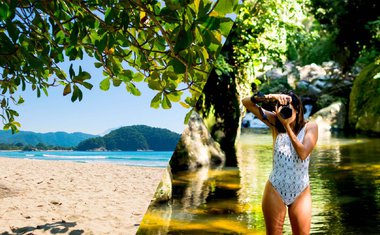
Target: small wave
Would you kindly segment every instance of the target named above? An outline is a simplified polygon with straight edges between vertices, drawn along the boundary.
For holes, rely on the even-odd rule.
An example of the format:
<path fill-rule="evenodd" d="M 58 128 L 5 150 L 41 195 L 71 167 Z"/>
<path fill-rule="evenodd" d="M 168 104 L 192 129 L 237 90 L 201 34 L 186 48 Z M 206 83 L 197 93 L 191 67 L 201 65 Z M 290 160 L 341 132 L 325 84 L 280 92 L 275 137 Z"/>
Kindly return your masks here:
<path fill-rule="evenodd" d="M 78 156 L 62 155 L 55 155 L 47 154 L 43 154 L 44 157 L 55 158 L 72 159 L 107 159 L 107 156 Z"/>
<path fill-rule="evenodd" d="M 151 160 L 158 161 L 165 161 L 165 162 L 170 160 L 170 158 L 166 158 L 160 157 L 156 158 L 146 157 L 127 157 L 129 156 L 123 157 L 116 157 L 110 156 L 109 159 L 112 160 L 116 160 L 133 161 L 153 161 Z"/>
<path fill-rule="evenodd" d="M 36 155 L 34 154 L 25 154 L 26 157 L 34 157 Z"/>

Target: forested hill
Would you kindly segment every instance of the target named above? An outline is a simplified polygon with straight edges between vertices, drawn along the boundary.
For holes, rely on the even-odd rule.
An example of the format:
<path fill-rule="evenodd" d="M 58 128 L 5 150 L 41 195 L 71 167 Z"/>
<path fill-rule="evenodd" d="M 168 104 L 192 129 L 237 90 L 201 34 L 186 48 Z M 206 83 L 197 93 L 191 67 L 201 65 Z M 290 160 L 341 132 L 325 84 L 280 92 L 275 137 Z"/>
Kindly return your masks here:
<path fill-rule="evenodd" d="M 174 151 L 175 148 L 179 140 L 180 136 L 179 134 L 166 129 L 158 128 L 151 127 L 143 125 L 135 125 L 120 128 L 112 131 L 108 134 L 102 137 L 97 137 L 89 139 L 83 141 L 77 146 L 77 150 L 85 151 L 88 150 L 110 150 L 133 151 L 142 150 L 165 151 Z"/>
<path fill-rule="evenodd" d="M 70 147 L 76 146 L 82 141 L 90 138 L 95 137 L 95 135 L 87 134 L 79 132 L 72 133 L 60 132 L 38 133 L 33 132 L 29 131 L 21 131 L 17 133 L 13 134 L 9 131 L 0 131 L 0 143 L 9 144 L 16 144 L 21 143 L 24 145 L 30 145 L 34 146 L 41 143 L 45 145 L 55 146 Z"/>

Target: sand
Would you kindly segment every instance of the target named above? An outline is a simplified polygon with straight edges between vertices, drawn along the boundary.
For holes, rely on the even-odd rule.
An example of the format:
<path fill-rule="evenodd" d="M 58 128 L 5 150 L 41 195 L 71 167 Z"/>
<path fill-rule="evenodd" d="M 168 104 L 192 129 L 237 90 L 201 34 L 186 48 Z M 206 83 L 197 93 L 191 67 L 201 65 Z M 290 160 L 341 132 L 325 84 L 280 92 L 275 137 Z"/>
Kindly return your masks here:
<path fill-rule="evenodd" d="M 103 163 L 83 163 L 20 159 L 0 158 L 0 235 L 13 234 L 68 234 L 72 235 L 87 234 L 135 234 L 152 198 L 165 169 L 159 168 L 133 167 L 129 166 Z"/>

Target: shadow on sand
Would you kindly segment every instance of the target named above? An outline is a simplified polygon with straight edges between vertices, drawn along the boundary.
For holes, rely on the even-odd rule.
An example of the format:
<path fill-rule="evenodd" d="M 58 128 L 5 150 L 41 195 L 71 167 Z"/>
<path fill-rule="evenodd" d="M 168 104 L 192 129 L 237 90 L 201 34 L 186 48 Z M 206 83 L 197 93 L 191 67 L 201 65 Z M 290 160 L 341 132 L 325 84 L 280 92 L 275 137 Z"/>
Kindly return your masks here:
<path fill-rule="evenodd" d="M 42 230 L 46 232 L 50 232 L 52 234 L 62 234 L 66 233 L 70 235 L 80 235 L 84 233 L 84 230 L 73 230 L 69 232 L 69 230 L 77 225 L 75 222 L 71 222 L 62 221 L 58 222 L 52 223 L 47 223 L 43 225 L 39 225 L 35 227 L 31 226 L 29 226 L 18 228 L 11 228 L 12 232 L 13 233 L 6 232 L 2 232 L 0 235 L 10 235 L 17 234 L 23 235 L 21 234 L 29 235 L 33 235 L 34 233 L 33 232 L 37 230 Z"/>

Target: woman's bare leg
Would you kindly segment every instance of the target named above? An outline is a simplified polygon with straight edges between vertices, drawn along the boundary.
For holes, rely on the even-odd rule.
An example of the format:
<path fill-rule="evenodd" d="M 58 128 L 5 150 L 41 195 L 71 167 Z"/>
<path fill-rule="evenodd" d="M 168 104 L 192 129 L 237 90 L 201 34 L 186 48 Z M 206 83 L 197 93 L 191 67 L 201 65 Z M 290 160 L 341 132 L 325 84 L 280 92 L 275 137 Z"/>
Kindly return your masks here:
<path fill-rule="evenodd" d="M 291 222 L 292 230 L 293 234 L 297 235 L 310 234 L 311 220 L 311 199 L 310 186 L 308 186 L 297 198 L 294 202 L 294 203 L 290 205 L 288 210 L 289 214 L 290 224 Z"/>
<path fill-rule="evenodd" d="M 286 207 L 281 198 L 278 192 L 273 188 L 272 184 L 268 181 L 266 184 L 263 196 L 262 203 L 262 208 L 264 216 L 266 227 L 266 235 L 273 235 L 282 234 L 284 221 L 286 213 Z"/>

